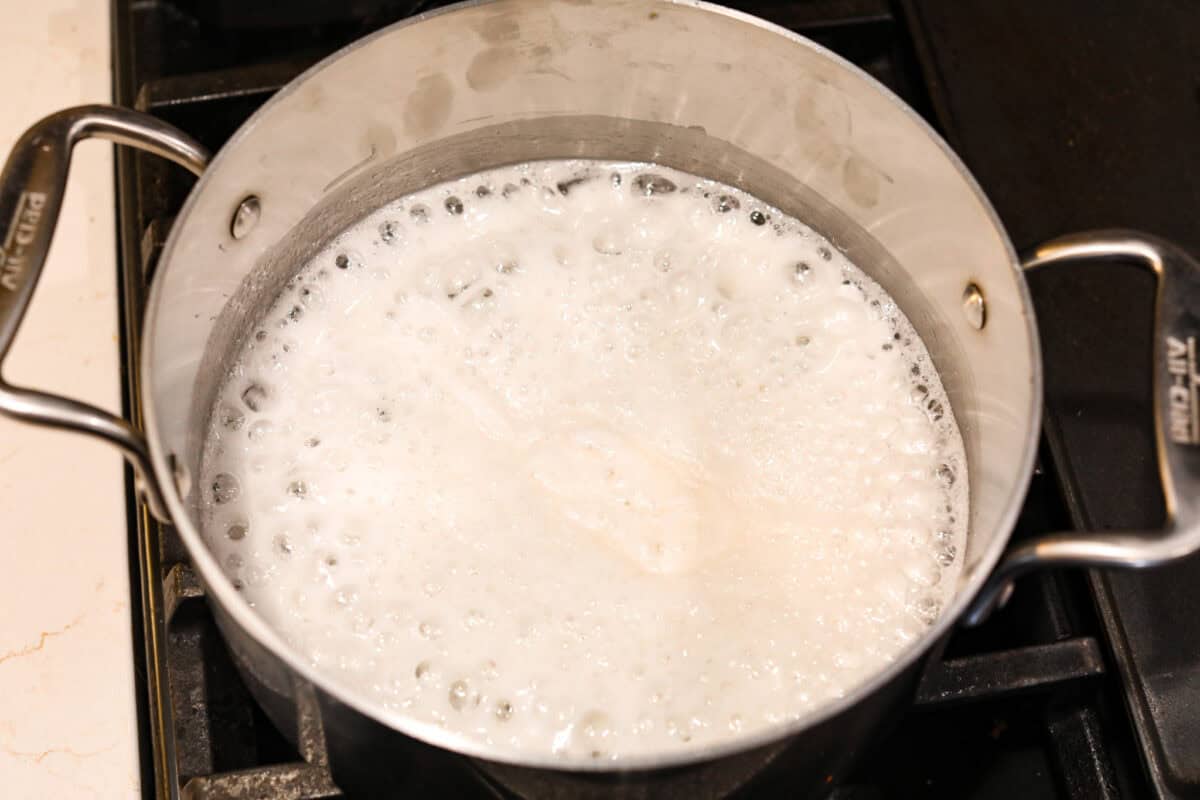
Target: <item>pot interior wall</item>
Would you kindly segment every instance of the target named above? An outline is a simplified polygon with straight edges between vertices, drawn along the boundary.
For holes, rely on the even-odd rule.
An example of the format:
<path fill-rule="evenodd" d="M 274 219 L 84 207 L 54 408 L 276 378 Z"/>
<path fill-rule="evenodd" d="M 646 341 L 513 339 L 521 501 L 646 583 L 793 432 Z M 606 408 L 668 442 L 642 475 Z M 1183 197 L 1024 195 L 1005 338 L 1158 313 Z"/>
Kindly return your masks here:
<path fill-rule="evenodd" d="M 166 245 L 150 305 L 145 357 L 151 444 L 161 475 L 174 463 L 177 524 L 194 557 L 201 551 L 196 477 L 208 412 L 238 340 L 291 274 L 342 228 L 399 194 L 478 169 L 537 158 L 573 156 L 655 161 L 737 185 L 793 214 L 828 237 L 896 298 L 923 337 L 946 386 L 967 447 L 971 497 L 970 539 L 962 581 L 971 581 L 995 559 L 1020 494 L 1037 424 L 1037 353 L 1026 295 L 1005 236 L 974 184 L 940 141 L 906 108 L 860 72 L 806 41 L 741 15 L 709 6 L 640 0 L 604 3 L 500 1 L 462 7 L 385 30 L 323 64 L 280 93 L 235 136 L 199 183 Z M 249 194 L 260 198 L 262 213 L 257 226 L 240 240 L 230 235 L 233 210 Z M 975 331 L 961 312 L 963 291 L 974 282 L 987 299 L 987 325 Z M 207 581 L 222 583 L 211 559 L 199 555 L 197 565 Z M 222 588 L 220 602 L 237 595 Z"/>

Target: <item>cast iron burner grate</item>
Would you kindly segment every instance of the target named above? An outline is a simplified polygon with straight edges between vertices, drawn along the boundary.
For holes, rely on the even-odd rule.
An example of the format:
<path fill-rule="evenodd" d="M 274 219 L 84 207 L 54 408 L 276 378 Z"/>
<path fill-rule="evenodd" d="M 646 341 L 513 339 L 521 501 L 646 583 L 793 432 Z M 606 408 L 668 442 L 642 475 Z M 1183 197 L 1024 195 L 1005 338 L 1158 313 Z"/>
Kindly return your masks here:
<path fill-rule="evenodd" d="M 1129 687 L 1113 670 L 1106 631 L 1117 611 L 1110 603 L 1098 619 L 1086 579 L 1080 574 L 1052 574 L 1024 580 L 1011 605 L 980 629 L 957 634 L 923 677 L 915 705 L 871 751 L 861 755 L 859 771 L 829 792 L 839 800 L 927 797 L 982 798 L 1135 798 L 1162 788 L 1155 752 L 1146 742 L 1146 725 L 1131 726 L 1123 698 Z M 299 753 L 265 718 L 238 677 L 175 532 L 154 522 L 130 503 L 131 555 L 137 653 L 144 792 L 162 798 L 341 798 L 319 727 L 301 721 Z M 392 21 L 442 4 L 409 0 L 297 0 L 283 9 L 229 0 L 114 1 L 115 96 L 118 103 L 154 113 L 217 149 L 250 113 L 299 72 L 333 50 Z M 999 166 L 1005 158 L 979 145 L 995 132 L 995 121 L 969 102 L 973 92 L 997 89 L 988 72 L 1005 59 L 979 39 L 979 28 L 996 22 L 951 0 L 894 3 L 882 0 L 749 0 L 732 4 L 809 36 L 862 66 L 943 130 L 986 184 L 1020 185 Z M 139 420 L 137 359 L 143 303 L 163 242 L 192 182 L 185 174 L 153 158 L 123 149 L 116 160 L 126 410 Z M 1062 473 L 1049 465 L 1069 462 L 1073 439 L 1056 423 L 1052 396 L 1049 445 L 1019 522 L 1017 536 L 1037 534 L 1087 518 L 1073 467 Z M 502 797 L 458 757 L 434 755 L 405 786 L 388 786 L 388 796 Z M 791 797 L 786 763 L 738 790 L 743 797 Z M 1036 206 L 1023 214 L 1008 191 L 996 199 L 1019 244 L 1037 228 L 1020 224 L 1041 214 Z M 1045 117 L 1025 121 L 1012 111 L 1000 133 L 1028 142 Z M 1076 0 L 1043 0 L 1057 21 Z M 1018 28 L 999 38 L 1005 48 L 1022 34 Z M 1024 24 L 1038 25 L 1037 12 L 1025 11 Z M 1061 323 L 1047 350 L 1063 339 Z M 979 52 L 962 52 L 966 40 Z M 1122 672 L 1138 680 L 1122 660 Z"/>

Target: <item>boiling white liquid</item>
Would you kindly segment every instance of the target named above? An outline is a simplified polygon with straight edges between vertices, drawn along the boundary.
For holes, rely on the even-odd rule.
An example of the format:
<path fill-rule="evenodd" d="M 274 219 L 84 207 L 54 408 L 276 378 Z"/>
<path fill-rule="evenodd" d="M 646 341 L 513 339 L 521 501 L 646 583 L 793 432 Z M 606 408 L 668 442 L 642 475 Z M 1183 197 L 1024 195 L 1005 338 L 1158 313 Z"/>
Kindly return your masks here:
<path fill-rule="evenodd" d="M 228 573 L 258 612 L 321 671 L 382 704 L 506 751 L 610 759 L 718 742 L 804 715 L 878 671 L 934 620 L 956 584 L 966 520 L 966 478 L 961 441 L 924 347 L 889 297 L 823 239 L 800 223 L 727 186 L 651 165 L 574 162 L 532 163 L 476 175 L 401 199 L 348 230 L 299 273 L 250 339 L 215 408 L 205 465 L 206 535 Z"/>

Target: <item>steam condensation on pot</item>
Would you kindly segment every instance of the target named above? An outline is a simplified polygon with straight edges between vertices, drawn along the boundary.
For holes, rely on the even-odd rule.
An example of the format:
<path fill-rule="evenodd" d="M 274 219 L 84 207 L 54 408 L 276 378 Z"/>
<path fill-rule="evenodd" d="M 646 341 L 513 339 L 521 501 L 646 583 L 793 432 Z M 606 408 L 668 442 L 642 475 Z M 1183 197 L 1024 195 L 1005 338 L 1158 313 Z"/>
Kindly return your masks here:
<path fill-rule="evenodd" d="M 249 338 L 215 405 L 204 464 L 206 540 L 246 599 L 314 667 L 361 696 L 512 754 L 556 752 L 567 762 L 679 751 L 747 735 L 810 713 L 880 670 L 935 620 L 955 589 L 964 545 L 968 480 L 960 435 L 923 344 L 890 298 L 825 240 L 796 220 L 737 189 L 654 165 L 561 160 L 483 172 L 402 198 L 347 230 L 299 273 Z"/>

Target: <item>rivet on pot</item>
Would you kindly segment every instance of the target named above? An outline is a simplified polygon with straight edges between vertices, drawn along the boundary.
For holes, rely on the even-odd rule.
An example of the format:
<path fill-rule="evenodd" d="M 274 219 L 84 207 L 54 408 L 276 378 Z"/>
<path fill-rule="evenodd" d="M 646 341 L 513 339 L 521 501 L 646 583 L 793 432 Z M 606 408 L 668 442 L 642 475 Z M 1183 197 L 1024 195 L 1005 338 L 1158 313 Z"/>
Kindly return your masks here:
<path fill-rule="evenodd" d="M 230 232 L 234 239 L 241 239 L 251 231 L 258 223 L 261 215 L 261 204 L 259 198 L 254 195 L 249 195 L 240 202 L 236 209 L 231 221 Z"/>
<path fill-rule="evenodd" d="M 976 330 L 980 330 L 986 325 L 986 305 L 982 290 L 974 283 L 969 283 L 964 291 L 962 302 L 964 315 L 968 324 Z"/>

